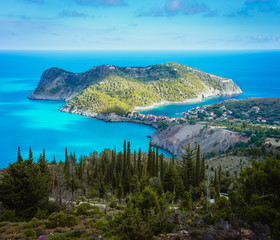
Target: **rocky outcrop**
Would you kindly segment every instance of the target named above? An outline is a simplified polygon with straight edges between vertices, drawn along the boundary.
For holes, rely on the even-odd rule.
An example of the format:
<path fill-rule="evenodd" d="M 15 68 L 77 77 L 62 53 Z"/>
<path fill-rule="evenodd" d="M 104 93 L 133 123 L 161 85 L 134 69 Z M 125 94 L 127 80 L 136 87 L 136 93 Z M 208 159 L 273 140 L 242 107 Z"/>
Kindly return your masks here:
<path fill-rule="evenodd" d="M 162 148 L 163 148 L 172 153 L 173 149 L 176 156 L 180 159 L 182 154 L 182 146 L 186 146 L 189 142 L 193 148 L 196 144 L 200 144 L 201 148 L 201 152 L 206 154 L 213 151 L 218 155 L 227 150 L 231 146 L 240 141 L 248 141 L 248 138 L 239 133 L 234 132 L 223 128 L 211 127 L 207 127 L 206 125 L 198 124 L 194 125 L 186 124 L 177 124 L 173 126 L 169 126 L 166 130 L 159 130 L 154 133 L 151 137 L 151 141 L 153 145 L 157 145 Z"/>

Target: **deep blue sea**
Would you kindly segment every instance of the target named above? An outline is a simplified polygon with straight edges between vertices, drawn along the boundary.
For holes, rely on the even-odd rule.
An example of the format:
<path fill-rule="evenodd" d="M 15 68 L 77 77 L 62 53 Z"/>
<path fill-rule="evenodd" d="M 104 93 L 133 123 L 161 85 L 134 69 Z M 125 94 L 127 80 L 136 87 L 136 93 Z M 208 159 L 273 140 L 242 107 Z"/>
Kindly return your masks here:
<path fill-rule="evenodd" d="M 149 139 L 147 136 L 153 134 L 154 128 L 144 125 L 129 123 L 106 123 L 102 121 L 58 111 L 63 104 L 62 102 L 50 101 L 27 100 L 28 96 L 36 87 L 44 70 L 51 67 L 56 66 L 74 72 L 83 72 L 94 66 L 104 64 L 111 64 L 121 66 L 144 66 L 167 62 L 179 62 L 204 71 L 232 79 L 241 87 L 243 94 L 236 96 L 213 98 L 200 103 L 192 104 L 178 104 L 160 107 L 143 113 L 161 114 L 174 117 L 176 113 L 182 112 L 199 105 L 208 104 L 231 98 L 262 97 L 280 97 L 280 51 L 0 51 L 0 168 L 8 166 L 8 163 L 16 161 L 17 147 L 21 145 L 21 152 L 24 158 L 27 158 L 29 146 L 33 150 L 35 160 L 45 147 L 47 159 L 52 160 L 54 153 L 57 160 L 64 160 L 64 150 L 66 146 L 71 153 L 87 155 L 91 152 L 116 147 L 117 151 L 122 150 L 124 140 L 131 141 L 131 150 L 137 150 L 140 146 L 143 151 L 147 151 Z M 163 151 L 167 156 L 171 155 Z"/>

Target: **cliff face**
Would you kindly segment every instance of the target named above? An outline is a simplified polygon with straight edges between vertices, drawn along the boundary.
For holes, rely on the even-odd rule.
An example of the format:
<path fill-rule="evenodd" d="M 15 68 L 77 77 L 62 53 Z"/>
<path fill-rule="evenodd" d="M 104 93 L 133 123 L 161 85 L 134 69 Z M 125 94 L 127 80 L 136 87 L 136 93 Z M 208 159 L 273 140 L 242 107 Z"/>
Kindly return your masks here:
<path fill-rule="evenodd" d="M 158 145 L 158 146 L 167 150 L 172 153 L 173 149 L 176 156 L 180 159 L 182 154 L 182 146 L 186 146 L 189 142 L 193 148 L 196 144 L 200 144 L 201 148 L 201 153 L 215 152 L 218 156 L 222 151 L 226 151 L 231 145 L 233 145 L 241 140 L 246 142 L 249 139 L 241 134 L 224 129 L 221 128 L 207 127 L 204 125 L 198 124 L 194 125 L 184 124 L 175 124 L 177 125 L 171 126 L 164 130 L 159 130 L 154 133 L 151 137 L 151 141 L 153 145 Z"/>
<path fill-rule="evenodd" d="M 44 71 L 42 75 L 39 83 L 37 88 L 30 94 L 29 99 L 55 100 L 60 100 L 67 101 L 73 98 L 77 94 L 81 92 L 89 86 L 93 84 L 99 80 L 104 78 L 109 75 L 111 71 L 108 67 L 104 66 L 96 67 L 88 71 L 81 73 L 71 73 L 59 68 L 51 68 Z"/>

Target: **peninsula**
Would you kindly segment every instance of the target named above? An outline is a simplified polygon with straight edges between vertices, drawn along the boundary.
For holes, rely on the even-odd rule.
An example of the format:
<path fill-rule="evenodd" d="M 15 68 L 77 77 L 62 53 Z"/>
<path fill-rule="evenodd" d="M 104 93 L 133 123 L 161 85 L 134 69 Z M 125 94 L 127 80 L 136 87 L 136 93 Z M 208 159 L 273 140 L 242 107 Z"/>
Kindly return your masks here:
<path fill-rule="evenodd" d="M 44 71 L 39 84 L 35 91 L 30 94 L 29 99 L 62 100 L 68 102 L 63 106 L 62 111 L 74 113 L 84 113 L 95 114 L 100 113 L 104 114 L 114 112 L 121 115 L 141 109 L 154 107 L 170 103 L 178 102 L 178 103 L 199 101 L 205 98 L 221 95 L 232 95 L 242 93 L 241 89 L 231 80 L 210 74 L 182 64 L 170 62 L 146 67 L 119 67 L 111 65 L 105 65 L 94 67 L 87 72 L 79 73 L 74 73 L 68 72 L 59 68 L 51 68 Z"/>

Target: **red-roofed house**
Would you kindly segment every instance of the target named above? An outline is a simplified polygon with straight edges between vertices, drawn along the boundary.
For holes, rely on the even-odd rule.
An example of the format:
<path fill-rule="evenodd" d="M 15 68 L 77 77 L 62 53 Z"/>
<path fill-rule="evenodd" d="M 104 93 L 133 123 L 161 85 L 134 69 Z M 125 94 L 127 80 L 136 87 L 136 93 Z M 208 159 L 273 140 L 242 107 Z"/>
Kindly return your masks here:
<path fill-rule="evenodd" d="M 257 106 L 253 106 L 251 109 L 251 111 L 259 112 L 260 110 L 261 109 Z"/>

